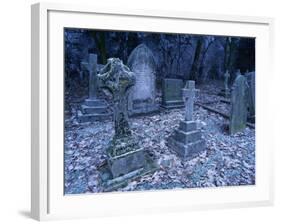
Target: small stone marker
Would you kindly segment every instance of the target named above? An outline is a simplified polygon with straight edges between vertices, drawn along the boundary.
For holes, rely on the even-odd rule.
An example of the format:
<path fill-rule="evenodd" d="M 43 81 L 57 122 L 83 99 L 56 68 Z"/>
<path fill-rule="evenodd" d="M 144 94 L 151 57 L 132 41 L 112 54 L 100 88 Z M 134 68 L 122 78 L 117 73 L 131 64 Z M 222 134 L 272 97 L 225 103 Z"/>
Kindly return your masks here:
<path fill-rule="evenodd" d="M 184 102 L 182 96 L 182 89 L 184 86 L 184 84 L 182 80 L 180 79 L 174 79 L 166 78 L 162 80 L 162 102 L 161 106 L 166 109 L 168 109 L 179 108 L 184 107 Z"/>
<path fill-rule="evenodd" d="M 89 74 L 89 98 L 85 100 L 85 101 L 81 106 L 81 112 L 78 113 L 78 118 L 80 122 L 84 122 L 99 121 L 103 120 L 108 119 L 111 117 L 111 113 L 108 112 L 108 107 L 105 101 L 97 98 L 98 90 L 97 69 L 97 55 L 95 54 L 89 54 L 89 58 L 88 62 L 83 61 L 82 63 L 81 61 L 81 70 L 83 71 L 87 70 Z"/>
<path fill-rule="evenodd" d="M 248 86 L 246 78 L 240 73 L 238 73 L 232 87 L 231 96 L 231 102 L 230 119 L 229 130 L 231 135 L 244 130 L 246 128 L 248 109 L 249 86 Z"/>
<path fill-rule="evenodd" d="M 224 90 L 223 88 L 219 94 L 220 96 L 224 96 L 225 98 L 229 98 L 230 96 L 229 81 L 230 75 L 228 71 L 227 69 L 224 75 Z"/>
<path fill-rule="evenodd" d="M 188 81 L 186 87 L 182 89 L 183 97 L 185 104 L 185 117 L 184 121 L 181 121 L 178 129 L 176 129 L 174 133 L 169 137 L 168 141 L 168 146 L 172 148 L 179 156 L 185 159 L 190 159 L 198 155 L 201 151 L 206 150 L 205 140 L 202 138 L 201 131 L 197 129 L 196 121 L 193 120 L 193 111 L 195 96 L 196 89 L 195 88 L 195 81 Z"/>
<path fill-rule="evenodd" d="M 228 86 L 230 75 L 228 71 L 227 69 L 224 75 L 224 83 L 225 93 L 225 97 L 228 98 L 230 97 L 230 91 Z"/>
<path fill-rule="evenodd" d="M 133 50 L 128 59 L 128 63 L 127 64 L 131 71 L 135 73 L 136 80 L 136 84 L 132 88 L 129 94 L 128 111 L 129 115 L 138 114 L 143 114 L 152 112 L 158 110 L 158 106 L 155 101 L 156 97 L 156 65 L 152 51 L 144 44 L 140 44 Z"/>
<path fill-rule="evenodd" d="M 114 104 L 114 124 L 115 134 L 106 151 L 108 156 L 107 163 L 107 168 L 104 168 L 102 178 L 107 190 L 113 189 L 122 185 L 126 185 L 127 181 L 131 179 L 152 171 L 155 167 L 152 161 L 145 152 L 143 148 L 140 147 L 136 138 L 132 135 L 129 124 L 128 113 L 128 96 L 130 89 L 134 86 L 136 81 L 134 73 L 130 71 L 128 67 L 124 65 L 120 59 L 116 58 L 110 58 L 105 66 L 101 70 L 98 76 L 100 87 L 108 89 L 112 93 Z M 106 175 L 109 171 L 110 175 Z"/>

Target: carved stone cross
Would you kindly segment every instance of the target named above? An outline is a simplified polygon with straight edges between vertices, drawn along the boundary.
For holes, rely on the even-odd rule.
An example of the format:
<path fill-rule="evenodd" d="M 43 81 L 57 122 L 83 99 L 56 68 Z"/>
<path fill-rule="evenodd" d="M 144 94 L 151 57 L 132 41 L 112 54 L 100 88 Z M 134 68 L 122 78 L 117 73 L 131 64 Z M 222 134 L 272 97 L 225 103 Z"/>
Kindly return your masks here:
<path fill-rule="evenodd" d="M 89 57 L 88 62 L 83 61 L 82 63 L 81 61 L 81 69 L 83 70 L 87 70 L 89 73 L 89 99 L 96 99 L 97 97 L 98 86 L 97 83 L 97 55 L 95 54 L 89 54 Z"/>
<path fill-rule="evenodd" d="M 135 77 L 133 72 L 131 72 L 129 68 L 123 64 L 121 60 L 117 58 L 111 58 L 107 60 L 107 64 L 103 67 L 98 75 L 99 85 L 101 88 L 105 88 L 109 90 L 112 94 L 114 103 L 114 116 L 115 138 L 119 138 L 124 137 L 131 135 L 131 131 L 129 126 L 128 117 L 128 98 L 129 90 L 135 83 Z"/>
<path fill-rule="evenodd" d="M 200 90 L 195 89 L 195 81 L 190 80 L 188 81 L 187 82 L 185 88 L 182 89 L 183 101 L 184 99 L 185 105 L 185 120 L 188 121 L 192 121 L 193 119 L 193 112 L 195 97 L 195 93 L 199 91 Z"/>

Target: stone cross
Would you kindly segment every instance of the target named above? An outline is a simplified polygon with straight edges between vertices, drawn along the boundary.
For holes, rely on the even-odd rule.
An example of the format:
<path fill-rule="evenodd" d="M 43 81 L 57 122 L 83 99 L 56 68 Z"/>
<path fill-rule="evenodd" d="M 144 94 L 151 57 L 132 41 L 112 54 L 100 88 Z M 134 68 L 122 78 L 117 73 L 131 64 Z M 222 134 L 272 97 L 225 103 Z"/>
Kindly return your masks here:
<path fill-rule="evenodd" d="M 227 69 L 224 75 L 224 83 L 225 91 L 229 91 L 228 83 L 229 81 L 230 75 L 228 71 Z"/>
<path fill-rule="evenodd" d="M 111 58 L 107 60 L 107 64 L 103 67 L 98 75 L 99 87 L 108 89 L 112 93 L 114 104 L 114 118 L 115 138 L 119 138 L 124 137 L 131 135 L 131 131 L 129 126 L 128 117 L 128 96 L 130 88 L 134 86 L 135 82 L 136 82 L 134 74 L 127 66 L 125 66 L 121 60 L 117 58 Z"/>
<path fill-rule="evenodd" d="M 88 62 L 81 62 L 81 66 L 82 70 L 87 70 L 89 73 L 89 99 L 96 99 L 97 97 L 98 86 L 97 83 L 97 55 L 95 54 L 89 54 L 89 57 Z"/>
<path fill-rule="evenodd" d="M 190 80 L 188 81 L 187 82 L 185 88 L 182 89 L 183 99 L 185 103 L 185 121 L 192 121 L 193 119 L 193 109 L 194 107 L 195 93 L 200 90 L 195 89 L 195 81 Z"/>

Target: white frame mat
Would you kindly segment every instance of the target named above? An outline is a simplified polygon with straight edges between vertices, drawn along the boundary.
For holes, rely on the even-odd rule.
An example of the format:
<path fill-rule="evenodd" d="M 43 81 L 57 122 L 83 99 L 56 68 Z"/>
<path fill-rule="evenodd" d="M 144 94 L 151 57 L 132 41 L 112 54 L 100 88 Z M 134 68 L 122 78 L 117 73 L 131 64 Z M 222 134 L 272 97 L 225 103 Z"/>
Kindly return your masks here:
<path fill-rule="evenodd" d="M 189 209 L 199 209 L 269 205 L 273 203 L 273 149 L 270 132 L 271 114 L 269 103 L 265 92 L 270 90 L 272 73 L 273 25 L 273 19 L 241 16 L 220 15 L 180 12 L 152 11 L 117 9 L 99 9 L 89 6 L 83 6 L 39 3 L 32 6 L 32 173 L 32 190 L 31 209 L 32 217 L 38 220 L 42 220 L 105 216 L 162 212 L 185 211 Z M 69 195 L 65 196 L 63 192 L 63 106 L 64 70 L 63 31 L 64 27 L 70 27 L 115 30 L 146 31 L 218 35 L 247 36 L 256 38 L 256 84 L 257 106 L 256 133 L 256 186 L 225 187 L 134 192 Z"/>

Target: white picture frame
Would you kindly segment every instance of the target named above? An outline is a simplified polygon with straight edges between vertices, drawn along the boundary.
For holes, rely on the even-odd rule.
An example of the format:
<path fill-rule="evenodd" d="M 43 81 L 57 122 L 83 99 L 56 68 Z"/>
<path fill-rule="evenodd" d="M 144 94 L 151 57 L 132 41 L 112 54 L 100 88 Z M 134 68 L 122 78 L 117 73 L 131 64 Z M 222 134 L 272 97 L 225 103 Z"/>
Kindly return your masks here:
<path fill-rule="evenodd" d="M 269 132 L 270 112 L 266 96 L 261 90 L 270 89 L 270 80 L 268 76 L 272 74 L 273 25 L 274 21 L 270 18 L 206 14 L 198 13 L 139 10 L 113 9 L 98 9 L 93 6 L 85 6 L 43 3 L 39 3 L 31 6 L 32 20 L 32 146 L 31 152 L 32 156 L 31 182 L 31 214 L 34 219 L 42 220 L 106 216 L 146 213 L 184 211 L 191 209 L 221 208 L 230 207 L 242 207 L 268 205 L 273 204 L 273 155 Z M 141 192 L 131 192 L 65 196 L 63 192 L 63 72 L 63 27 L 96 28 L 124 30 L 191 33 L 196 34 L 230 35 L 235 36 L 248 36 L 256 38 L 256 69 L 257 77 L 256 86 L 257 98 L 256 145 L 256 186 L 206 188 Z M 266 77 L 261 75 L 267 73 Z"/>

